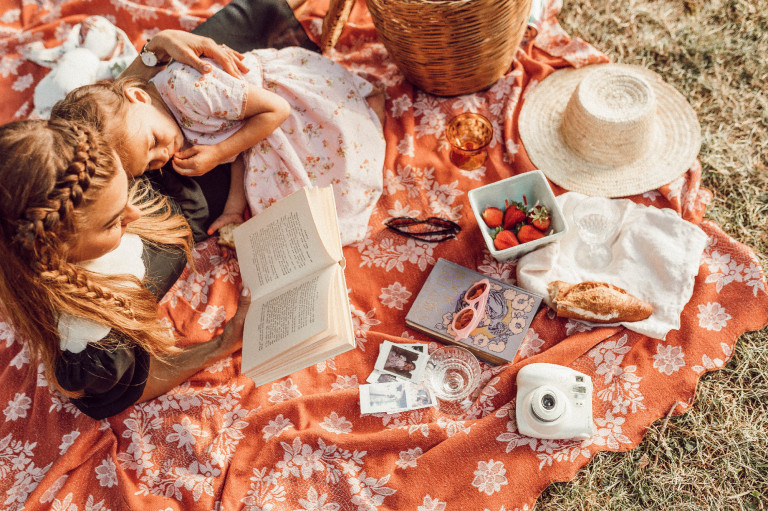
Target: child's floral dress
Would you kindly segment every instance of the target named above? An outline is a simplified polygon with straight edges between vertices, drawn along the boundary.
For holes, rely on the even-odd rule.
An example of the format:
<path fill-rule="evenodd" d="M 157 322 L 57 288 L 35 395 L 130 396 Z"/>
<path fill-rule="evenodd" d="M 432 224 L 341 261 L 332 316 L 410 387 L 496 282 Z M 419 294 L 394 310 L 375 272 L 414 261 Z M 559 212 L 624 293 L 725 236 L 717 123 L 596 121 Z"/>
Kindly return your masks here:
<path fill-rule="evenodd" d="M 304 186 L 333 186 L 343 245 L 364 239 L 369 219 L 382 190 L 385 144 L 381 122 L 365 100 L 373 89 L 372 85 L 326 57 L 302 48 L 291 47 L 282 49 L 263 49 L 246 53 L 244 63 L 250 69 L 244 80 L 229 75 L 212 62 L 213 71 L 204 75 L 185 65 L 175 62 L 159 73 L 152 80 L 181 127 L 189 144 L 215 144 L 229 137 L 243 125 L 243 114 L 247 97 L 247 82 L 262 86 L 286 99 L 292 108 L 289 118 L 267 138 L 243 153 L 246 171 L 245 187 L 251 212 L 257 214 L 272 203 Z"/>

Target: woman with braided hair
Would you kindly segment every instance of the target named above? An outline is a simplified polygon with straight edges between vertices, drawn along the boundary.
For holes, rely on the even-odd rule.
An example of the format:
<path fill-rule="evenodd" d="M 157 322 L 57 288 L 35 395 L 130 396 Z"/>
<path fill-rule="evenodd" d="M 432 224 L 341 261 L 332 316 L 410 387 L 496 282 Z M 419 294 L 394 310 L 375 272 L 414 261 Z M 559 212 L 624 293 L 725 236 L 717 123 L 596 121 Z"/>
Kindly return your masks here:
<path fill-rule="evenodd" d="M 148 193 L 129 186 L 126 174 L 115 154 L 93 130 L 71 122 L 39 120 L 14 122 L 0 127 L 0 251 L 4 254 L 0 272 L 0 312 L 26 339 L 32 355 L 43 363 L 48 380 L 70 397 L 79 410 L 96 419 L 112 416 L 137 402 L 147 400 L 168 391 L 208 365 L 233 353 L 240 345 L 244 315 L 250 300 L 247 291 L 242 294 L 237 312 L 218 338 L 180 350 L 169 332 L 158 320 L 157 298 L 167 291 L 153 276 L 153 268 L 146 265 L 149 243 L 189 254 L 190 230 L 182 217 L 171 213 L 163 197 L 152 198 Z"/>
<path fill-rule="evenodd" d="M 129 187 L 127 175 L 115 153 L 95 131 L 67 121 L 25 120 L 0 126 L 0 314 L 27 342 L 31 356 L 43 364 L 48 381 L 71 398 L 73 403 L 88 416 L 98 419 L 115 415 L 133 404 L 165 393 L 214 361 L 226 357 L 240 347 L 243 321 L 250 297 L 244 289 L 236 313 L 217 338 L 180 350 L 167 329 L 158 322 L 157 300 L 175 283 L 189 256 L 190 228 L 198 240 L 205 238 L 207 226 L 222 210 L 228 191 L 228 169 L 206 175 L 206 179 L 181 181 L 171 173 L 160 174 L 161 179 L 141 180 L 147 188 Z M 172 60 L 184 63 L 205 74 L 213 69 L 207 56 L 234 77 L 248 71 L 238 50 L 292 44 L 317 50 L 291 11 L 303 0 L 234 0 L 191 33 L 175 30 L 161 30 L 145 44 L 141 55 L 122 74 L 148 80 Z M 169 213 L 168 202 L 187 219 Z"/>

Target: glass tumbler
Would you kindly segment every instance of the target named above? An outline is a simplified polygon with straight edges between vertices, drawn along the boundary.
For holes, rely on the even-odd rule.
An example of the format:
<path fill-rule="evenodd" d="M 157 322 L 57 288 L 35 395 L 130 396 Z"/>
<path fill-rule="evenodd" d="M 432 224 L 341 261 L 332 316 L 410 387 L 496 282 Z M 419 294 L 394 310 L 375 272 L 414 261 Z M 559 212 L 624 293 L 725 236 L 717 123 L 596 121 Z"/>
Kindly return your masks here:
<path fill-rule="evenodd" d="M 478 360 L 472 353 L 465 349 L 457 346 L 447 346 L 438 349 L 431 354 L 426 365 L 424 378 L 426 384 L 431 390 L 437 401 L 437 406 L 440 411 L 449 415 L 458 415 L 464 413 L 472 404 L 472 397 L 479 384 L 481 373 L 481 368 Z"/>
<path fill-rule="evenodd" d="M 607 244 L 618 230 L 620 219 L 620 213 L 616 204 L 612 199 L 601 197 L 587 197 L 575 205 L 572 215 L 579 236 L 584 244 L 583 248 L 576 253 L 576 261 L 585 268 L 594 269 L 603 269 L 612 261 L 611 247 Z"/>
<path fill-rule="evenodd" d="M 491 122 L 482 115 L 474 113 L 464 113 L 452 118 L 446 129 L 446 137 L 451 147 L 449 157 L 451 162 L 462 170 L 473 170 L 483 165 L 487 157 L 487 147 L 493 138 L 493 128 Z"/>

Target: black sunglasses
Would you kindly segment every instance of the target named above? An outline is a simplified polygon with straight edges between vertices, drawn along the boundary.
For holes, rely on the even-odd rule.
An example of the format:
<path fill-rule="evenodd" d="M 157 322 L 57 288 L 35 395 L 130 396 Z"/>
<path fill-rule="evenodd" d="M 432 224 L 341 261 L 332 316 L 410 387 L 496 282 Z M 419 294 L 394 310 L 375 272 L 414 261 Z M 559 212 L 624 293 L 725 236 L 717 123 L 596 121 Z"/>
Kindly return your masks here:
<path fill-rule="evenodd" d="M 437 217 L 430 217 L 424 220 L 408 217 L 396 217 L 385 221 L 385 225 L 391 230 L 403 235 L 422 241 L 431 242 L 438 242 L 455 238 L 461 228 L 458 224 L 450 220 Z"/>

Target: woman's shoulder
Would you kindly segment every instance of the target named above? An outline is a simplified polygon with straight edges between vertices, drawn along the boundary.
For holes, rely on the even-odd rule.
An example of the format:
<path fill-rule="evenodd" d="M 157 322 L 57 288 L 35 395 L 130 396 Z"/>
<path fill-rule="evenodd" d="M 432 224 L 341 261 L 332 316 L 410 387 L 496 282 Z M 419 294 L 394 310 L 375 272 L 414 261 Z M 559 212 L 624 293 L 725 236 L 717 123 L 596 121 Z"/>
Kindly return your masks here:
<path fill-rule="evenodd" d="M 92 393 L 96 391 L 106 390 L 124 377 L 124 373 L 136 363 L 137 356 L 142 360 L 147 352 L 141 347 L 129 342 L 116 333 L 111 333 L 98 344 L 88 344 L 83 350 L 76 352 L 63 349 L 55 365 L 55 374 L 60 385 L 66 390 L 75 392 L 85 390 Z"/>
<path fill-rule="evenodd" d="M 98 346 L 91 344 L 79 353 L 64 351 L 57 360 L 54 370 L 54 374 L 60 387 L 66 391 L 80 394 L 77 398 L 72 398 L 72 403 L 85 414 L 95 419 L 100 419 L 114 415 L 137 402 L 142 394 L 149 372 L 149 354 L 139 346 L 123 342 L 118 338 L 114 338 L 111 347 Z"/>

